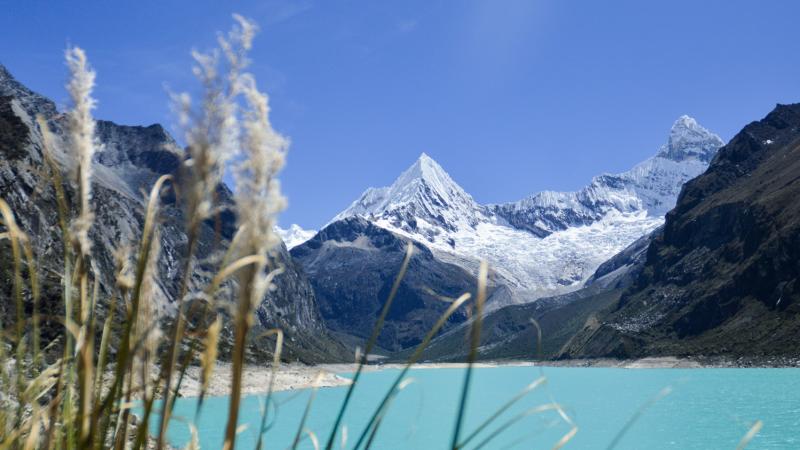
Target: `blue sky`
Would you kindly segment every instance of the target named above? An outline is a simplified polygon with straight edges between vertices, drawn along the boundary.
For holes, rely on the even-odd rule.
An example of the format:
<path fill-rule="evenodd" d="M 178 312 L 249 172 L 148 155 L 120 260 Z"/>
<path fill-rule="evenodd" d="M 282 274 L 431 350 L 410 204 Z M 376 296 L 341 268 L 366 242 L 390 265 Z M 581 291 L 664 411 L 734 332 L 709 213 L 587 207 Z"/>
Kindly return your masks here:
<path fill-rule="evenodd" d="M 512 201 L 543 189 L 572 190 L 584 185 L 594 174 L 624 170 L 655 153 L 675 118 L 686 113 L 727 140 L 744 125 L 765 115 L 777 103 L 800 102 L 800 62 L 796 32 L 800 1 L 648 1 L 486 0 L 356 1 L 352 0 L 180 1 L 2 1 L 0 61 L 26 85 L 65 104 L 63 51 L 69 43 L 85 48 L 98 73 L 98 117 L 126 124 L 162 123 L 174 130 L 165 87 L 177 91 L 193 89 L 189 51 L 211 47 L 216 31 L 229 29 L 231 13 L 238 12 L 259 22 L 262 30 L 255 42 L 252 71 L 272 97 L 274 126 L 292 139 L 288 166 L 281 179 L 291 204 L 280 222 L 319 228 L 369 186 L 387 185 L 423 151 L 434 157 L 479 202 Z"/>

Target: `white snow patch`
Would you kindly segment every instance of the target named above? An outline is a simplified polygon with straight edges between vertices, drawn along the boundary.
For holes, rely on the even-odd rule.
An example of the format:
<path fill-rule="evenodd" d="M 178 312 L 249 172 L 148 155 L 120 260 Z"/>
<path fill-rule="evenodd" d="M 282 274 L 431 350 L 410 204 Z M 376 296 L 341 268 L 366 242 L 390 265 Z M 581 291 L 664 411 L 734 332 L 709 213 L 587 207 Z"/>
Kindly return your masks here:
<path fill-rule="evenodd" d="M 316 230 L 306 230 L 296 224 L 292 224 L 287 230 L 275 225 L 275 230 L 280 236 L 289 250 L 309 240 L 316 234 Z"/>

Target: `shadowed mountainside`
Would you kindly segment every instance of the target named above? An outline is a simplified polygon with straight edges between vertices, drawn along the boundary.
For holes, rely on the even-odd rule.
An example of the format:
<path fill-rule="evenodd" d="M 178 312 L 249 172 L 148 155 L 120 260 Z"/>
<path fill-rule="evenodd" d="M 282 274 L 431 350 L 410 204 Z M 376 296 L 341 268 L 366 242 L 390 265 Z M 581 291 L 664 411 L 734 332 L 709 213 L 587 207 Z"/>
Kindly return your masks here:
<path fill-rule="evenodd" d="M 410 240 L 377 226 L 362 218 L 352 217 L 335 222 L 322 230 L 313 238 L 291 250 L 291 255 L 307 272 L 316 292 L 320 310 L 328 326 L 335 331 L 363 338 L 368 337 L 397 275 Z M 464 293 L 474 291 L 476 280 L 460 267 L 440 261 L 423 245 L 411 240 L 414 244 L 414 253 L 387 318 L 386 324 L 378 340 L 379 345 L 390 351 L 409 347 L 419 343 L 448 305 L 446 298 L 455 298 Z M 464 307 L 449 319 L 449 326 L 466 320 Z"/>
<path fill-rule="evenodd" d="M 648 250 L 645 265 L 633 285 L 595 323 L 589 324 L 577 335 L 565 352 L 564 357 L 617 357 L 624 358 L 654 355 L 788 356 L 797 354 L 797 337 L 800 333 L 800 185 L 800 104 L 779 105 L 762 120 L 748 125 L 720 150 L 705 173 L 686 184 L 675 208 L 667 215 L 664 230 L 656 235 Z"/>
<path fill-rule="evenodd" d="M 63 179 L 68 180 L 71 161 L 61 148 L 66 117 L 57 110 L 53 102 L 31 91 L 17 81 L 0 64 L 0 196 L 9 203 L 21 228 L 31 238 L 38 261 L 43 286 L 41 312 L 51 318 L 63 315 L 63 303 L 60 286 L 63 267 L 63 246 L 58 220 L 56 195 L 45 162 L 41 132 L 35 121 L 35 115 L 43 115 L 58 141 L 52 155 Z M 96 121 L 96 134 L 102 148 L 96 153 L 92 183 L 95 223 L 90 231 L 101 298 L 108 299 L 115 295 L 115 250 L 126 245 L 135 246 L 141 237 L 146 196 L 160 175 L 173 174 L 177 184 L 181 183 L 184 152 L 160 125 L 144 127 L 119 125 L 106 121 Z M 275 280 L 276 289 L 269 294 L 257 312 L 259 329 L 281 327 L 287 335 L 284 354 L 288 360 L 301 359 L 307 361 L 339 361 L 350 358 L 342 346 L 328 335 L 317 309 L 314 293 L 306 277 L 291 259 L 284 245 L 280 247 L 276 259 L 286 269 Z M 175 313 L 174 301 L 178 293 L 186 242 L 183 207 L 171 189 L 162 200 L 160 231 L 161 251 L 158 263 L 158 277 L 153 296 L 158 312 L 167 320 Z M 192 284 L 198 288 L 205 285 L 217 268 L 219 256 L 227 247 L 236 227 L 236 219 L 230 208 L 232 201 L 231 193 L 223 184 L 217 190 L 218 203 L 223 208 L 218 216 L 201 227 Z M 10 301 L 10 260 L 0 264 L 0 278 L 3 282 L 1 306 L 4 314 L 13 314 L 14 307 Z M 272 341 L 252 345 L 252 359 L 259 361 L 268 361 Z M 56 337 L 62 325 L 56 320 L 45 320 L 44 331 Z M 64 186 L 68 198 L 75 198 L 75 188 L 65 181 Z M 103 318 L 109 305 L 104 301 L 99 304 L 98 317 Z M 226 345 L 224 341 L 221 351 L 224 357 Z"/>

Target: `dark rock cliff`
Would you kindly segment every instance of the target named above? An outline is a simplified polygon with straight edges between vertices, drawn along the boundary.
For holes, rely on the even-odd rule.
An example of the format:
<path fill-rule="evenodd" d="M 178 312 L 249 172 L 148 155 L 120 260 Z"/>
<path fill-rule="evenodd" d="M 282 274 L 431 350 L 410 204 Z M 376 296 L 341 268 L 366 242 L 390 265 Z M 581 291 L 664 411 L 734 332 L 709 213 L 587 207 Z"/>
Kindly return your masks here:
<path fill-rule="evenodd" d="M 565 352 L 566 357 L 635 357 L 649 355 L 690 355 L 764 357 L 796 355 L 800 332 L 800 154 L 800 104 L 778 106 L 762 120 L 749 124 L 720 150 L 705 173 L 686 184 L 675 207 L 667 216 L 663 231 L 657 234 L 648 249 L 644 266 L 634 283 L 598 322 L 583 329 Z"/>
<path fill-rule="evenodd" d="M 306 271 L 316 291 L 321 313 L 329 326 L 334 330 L 361 338 L 368 337 L 400 269 L 409 240 L 375 225 L 362 218 L 352 217 L 331 223 L 310 240 L 292 249 L 291 255 Z M 465 292 L 474 291 L 476 284 L 474 278 L 461 268 L 436 259 L 429 249 L 414 241 L 414 254 L 390 311 L 383 331 L 379 338 L 379 345 L 388 350 L 398 350 L 418 344 L 449 305 L 443 298 L 455 298 Z M 466 319 L 465 307 L 452 316 L 446 328 Z"/>
<path fill-rule="evenodd" d="M 9 203 L 22 229 L 32 238 L 44 287 L 42 303 L 44 313 L 53 316 L 64 315 L 60 293 L 60 274 L 63 270 L 63 246 L 59 229 L 55 194 L 43 157 L 42 135 L 35 121 L 35 115 L 44 115 L 59 140 L 63 132 L 64 119 L 53 102 L 31 91 L 17 81 L 0 64 L 0 196 Z M 155 181 L 163 174 L 173 174 L 179 184 L 184 152 L 159 124 L 146 127 L 120 125 L 106 121 L 97 121 L 97 133 L 102 149 L 96 153 L 93 177 L 93 203 L 96 219 L 90 233 L 102 298 L 109 299 L 114 290 L 114 250 L 126 244 L 135 246 L 140 237 L 144 219 L 145 198 Z M 268 294 L 257 313 L 260 328 L 281 327 L 286 334 L 286 358 L 309 361 L 338 361 L 349 357 L 341 346 L 327 334 L 317 308 L 314 293 L 302 270 L 292 261 L 284 245 L 276 258 L 286 269 L 275 279 L 276 289 Z M 179 200 L 171 190 L 163 199 L 160 221 L 161 252 L 155 297 L 158 309 L 167 320 L 174 315 L 187 239 L 184 228 L 184 212 Z M 235 230 L 235 215 L 227 206 L 232 205 L 231 192 L 224 186 L 219 186 L 217 200 L 224 211 L 203 225 L 197 253 L 196 270 L 192 278 L 193 286 L 202 286 L 216 268 L 216 256 L 225 250 Z M 265 360 L 270 350 L 267 342 L 252 346 L 254 360 Z M 70 159 L 56 148 L 53 157 L 67 176 Z M 10 284 L 4 282 L 2 315 L 8 315 L 13 307 L 9 302 Z M 53 320 L 45 322 L 45 332 L 55 336 L 62 332 Z M 0 276 L 7 281 L 11 265 L 7 257 L 0 266 Z M 66 195 L 72 199 L 76 192 L 69 183 L 65 183 Z M 100 315 L 107 307 L 105 302 L 100 302 Z"/>

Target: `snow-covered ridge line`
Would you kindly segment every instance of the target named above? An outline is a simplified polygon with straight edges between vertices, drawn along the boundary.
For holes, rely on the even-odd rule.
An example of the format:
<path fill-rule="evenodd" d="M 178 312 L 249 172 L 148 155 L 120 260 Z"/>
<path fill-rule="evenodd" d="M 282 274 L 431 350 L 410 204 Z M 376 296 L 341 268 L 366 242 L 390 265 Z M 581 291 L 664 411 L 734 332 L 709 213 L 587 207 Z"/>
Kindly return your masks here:
<path fill-rule="evenodd" d="M 366 189 L 362 196 L 334 218 L 332 222 L 351 216 L 361 216 L 384 228 L 412 238 L 430 247 L 440 257 L 474 271 L 476 260 L 486 259 L 501 278 L 514 288 L 517 298 L 510 300 L 522 302 L 579 288 L 602 262 L 663 223 L 663 215 L 672 208 L 684 183 L 705 171 L 712 157 L 724 143 L 720 137 L 704 128 L 689 116 L 681 116 L 673 124 L 666 142 L 655 155 L 623 173 L 598 175 L 584 188 L 575 192 L 541 192 L 516 202 L 491 205 L 480 205 L 453 180 L 441 166 L 424 153 L 388 187 Z"/>
<path fill-rule="evenodd" d="M 665 215 L 674 205 L 682 184 L 704 172 L 713 155 L 725 143 L 720 137 L 699 125 L 694 118 L 684 115 L 675 121 L 670 131 L 667 142 L 661 147 L 656 155 L 638 164 L 628 171 L 617 174 L 604 173 L 593 178 L 590 184 L 581 190 L 573 192 L 559 192 L 547 191 L 532 195 L 520 201 L 494 205 L 488 205 L 490 209 L 516 226 L 543 237 L 571 226 L 584 225 L 598 220 L 610 211 L 627 212 L 646 211 L 649 216 L 658 217 Z"/>
<path fill-rule="evenodd" d="M 392 186 L 366 189 L 362 196 L 331 221 L 335 221 L 352 216 L 361 216 L 369 219 L 379 217 L 390 211 L 402 222 L 407 222 L 406 227 L 414 228 L 417 219 L 423 219 L 450 231 L 454 231 L 462 226 L 473 226 L 485 219 L 487 215 L 484 207 L 480 205 L 449 176 L 440 165 L 423 152 L 416 161 L 396 179 Z"/>
<path fill-rule="evenodd" d="M 276 225 L 274 228 L 284 242 L 288 249 L 291 249 L 311 239 L 318 231 L 304 229 L 297 224 L 292 224 L 288 229 L 284 229 Z"/>

